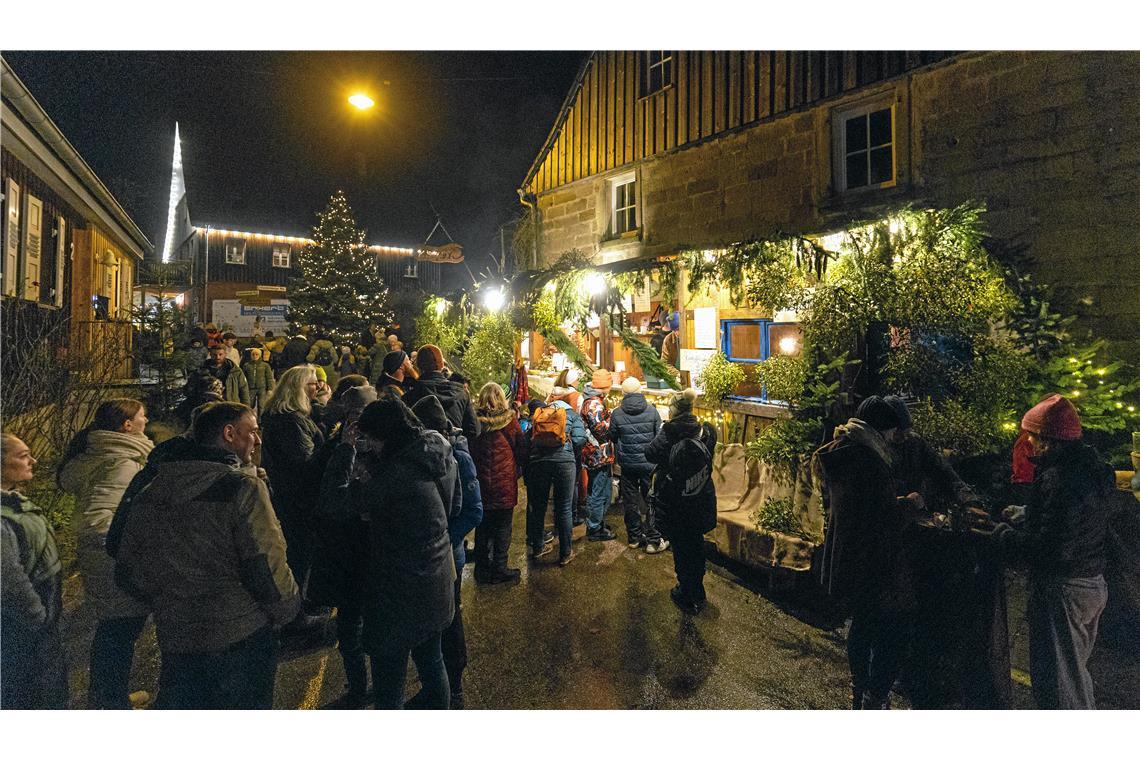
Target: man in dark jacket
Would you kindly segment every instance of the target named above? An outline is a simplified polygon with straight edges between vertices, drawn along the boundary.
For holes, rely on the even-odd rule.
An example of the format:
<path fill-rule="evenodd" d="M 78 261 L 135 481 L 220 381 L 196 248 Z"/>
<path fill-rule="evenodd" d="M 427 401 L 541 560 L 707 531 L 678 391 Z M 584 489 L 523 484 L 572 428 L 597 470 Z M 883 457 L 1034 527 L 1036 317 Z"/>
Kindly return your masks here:
<path fill-rule="evenodd" d="M 1099 619 L 1107 602 L 1105 541 L 1109 511 L 1108 499 L 1114 483 L 1114 474 L 1090 446 L 1083 443 L 1080 419 L 1075 406 L 1063 396 L 1052 393 L 1025 414 L 1020 425 L 1034 448 L 1036 471 L 1029 500 L 1024 509 L 1024 528 L 1018 531 L 1003 523 L 992 534 L 1007 556 L 1028 565 L 1030 590 L 1027 611 L 1030 641 L 1030 669 L 1034 699 L 1040 709 L 1095 709 L 1093 682 L 1086 666 L 1095 644 Z M 1005 516 L 1010 519 L 1018 510 L 1009 508 Z"/>
<path fill-rule="evenodd" d="M 460 428 L 465 436 L 472 441 L 480 432 L 479 423 L 473 407 L 463 386 L 452 382 L 442 372 L 445 362 L 441 351 L 436 345 L 426 344 L 418 350 L 416 365 L 420 376 L 402 400 L 410 407 L 426 396 L 431 395 L 438 397 L 447 417 L 455 427 Z"/>
<path fill-rule="evenodd" d="M 443 631 L 441 645 L 450 687 L 450 709 L 462 709 L 464 705 L 462 675 L 467 663 L 467 653 L 461 609 L 461 587 L 462 571 L 465 564 L 465 536 L 482 522 L 483 508 L 480 485 L 466 439 L 459 430 L 451 425 L 437 397 L 427 396 L 415 404 L 412 411 L 428 430 L 434 430 L 444 436 L 451 445 L 457 468 L 458 476 L 448 519 L 448 528 L 457 575 L 454 588 L 455 598 L 455 612 L 451 624 Z M 408 706 L 416 707 L 413 700 Z"/>
<path fill-rule="evenodd" d="M 615 447 L 615 460 L 620 469 L 619 498 L 623 502 L 629 548 L 645 546 L 647 553 L 658 553 L 668 548 L 668 541 L 662 537 L 657 527 L 649 497 L 650 481 L 654 466 L 645 459 L 645 449 L 660 431 L 662 423 L 657 409 L 649 403 L 641 392 L 641 383 L 633 376 L 626 378 L 621 385 L 623 396 L 621 404 L 611 415 L 609 432 Z"/>
<path fill-rule="evenodd" d="M 407 380 L 416 374 L 408 355 L 402 349 L 384 354 L 383 359 L 377 361 L 372 383 L 377 389 L 379 394 L 390 394 L 399 397 L 404 397 Z"/>
<path fill-rule="evenodd" d="M 836 438 L 816 452 L 812 465 L 824 486 L 824 506 L 828 519 L 822 562 L 822 578 L 829 595 L 850 601 L 851 621 L 848 633 L 848 657 L 852 676 L 854 709 L 888 709 L 891 688 L 902 667 L 912 606 L 908 597 L 911 591 L 899 560 L 904 532 L 914 518 L 913 504 L 907 499 L 896 500 L 892 475 L 892 454 L 886 438 L 899 424 L 894 411 L 878 396 L 871 396 L 860 405 L 854 418 L 836 428 Z"/>
<path fill-rule="evenodd" d="M 277 658 L 275 628 L 293 619 L 300 606 L 299 592 L 285 560 L 285 543 L 263 480 L 234 469 L 240 464 L 250 464 L 260 438 L 256 415 L 244 405 L 222 402 L 203 410 L 194 421 L 192 451 L 159 464 L 157 474 L 145 489 L 134 496 L 117 548 L 115 573 L 118 584 L 152 608 L 162 660 L 157 707 L 171 709 L 271 709 Z"/>
<path fill-rule="evenodd" d="M 704 607 L 706 596 L 702 581 L 705 571 L 704 534 L 716 527 L 716 494 L 712 476 L 712 460 L 717 440 L 716 431 L 709 425 L 698 421 L 692 410 L 696 395 L 695 390 L 687 389 L 672 399 L 670 406 L 670 420 L 663 425 L 659 433 L 645 450 L 646 461 L 658 466 L 653 477 L 653 499 L 658 526 L 671 543 L 678 585 L 671 591 L 671 599 L 685 613 L 695 615 Z"/>
<path fill-rule="evenodd" d="M 373 690 L 377 709 L 398 709 L 402 706 L 408 657 L 415 661 L 423 694 L 416 699 L 423 708 L 447 709 L 451 694 L 441 648 L 441 634 L 454 618 L 455 565 L 448 530 L 448 511 L 458 475 L 450 444 L 438 433 L 426 430 L 400 399 L 386 395 L 366 408 L 356 427 L 348 430 L 330 460 L 322 478 L 320 504 L 323 514 L 339 520 L 349 513 L 368 514 L 371 537 L 365 607 L 364 646 L 372 658 Z M 362 477 L 352 478 L 358 444 L 364 460 Z"/>
<path fill-rule="evenodd" d="M 298 333 L 287 342 L 281 356 L 279 373 L 292 367 L 306 363 L 310 347 L 308 339 L 306 335 L 302 333 Z"/>
<path fill-rule="evenodd" d="M 978 499 L 971 488 L 958 475 L 944 457 L 912 429 L 912 419 L 904 401 L 899 396 L 885 396 L 884 401 L 895 413 L 900 423 L 888 439 L 891 448 L 893 461 L 892 472 L 895 482 L 896 496 L 920 497 L 920 503 L 929 511 L 963 510 L 977 503 Z"/>

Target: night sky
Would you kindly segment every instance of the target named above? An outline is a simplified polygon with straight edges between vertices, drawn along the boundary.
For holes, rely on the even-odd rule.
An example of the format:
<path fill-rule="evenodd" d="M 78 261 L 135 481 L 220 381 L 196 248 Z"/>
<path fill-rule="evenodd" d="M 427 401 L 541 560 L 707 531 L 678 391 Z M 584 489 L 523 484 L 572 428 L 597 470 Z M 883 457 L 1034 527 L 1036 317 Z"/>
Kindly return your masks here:
<path fill-rule="evenodd" d="M 180 124 L 184 168 L 191 218 L 194 224 L 307 235 L 332 192 L 343 189 L 369 242 L 408 245 L 422 242 L 434 225 L 433 204 L 452 238 L 464 245 L 468 266 L 478 274 L 499 252 L 498 227 L 523 212 L 515 191 L 545 139 L 585 54 L 581 52 L 4 52 L 5 58 L 76 149 L 117 197 L 157 249 L 161 250 L 168 197 L 175 120 Z M 345 98 L 357 88 L 370 92 L 378 106 L 361 114 L 350 107 Z M 451 288 L 471 281 L 460 266 L 446 284 Z M 447 242 L 438 231 L 431 242 Z"/>

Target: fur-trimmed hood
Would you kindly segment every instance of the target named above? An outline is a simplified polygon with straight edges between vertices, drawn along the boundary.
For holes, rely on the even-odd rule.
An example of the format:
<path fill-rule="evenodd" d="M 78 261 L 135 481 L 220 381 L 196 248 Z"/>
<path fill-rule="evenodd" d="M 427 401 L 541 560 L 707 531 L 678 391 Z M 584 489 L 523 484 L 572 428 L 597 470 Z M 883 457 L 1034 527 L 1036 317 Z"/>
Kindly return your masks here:
<path fill-rule="evenodd" d="M 514 416 L 514 411 L 508 408 L 498 412 L 481 409 L 477 410 L 477 417 L 483 432 L 492 432 L 506 427 Z"/>

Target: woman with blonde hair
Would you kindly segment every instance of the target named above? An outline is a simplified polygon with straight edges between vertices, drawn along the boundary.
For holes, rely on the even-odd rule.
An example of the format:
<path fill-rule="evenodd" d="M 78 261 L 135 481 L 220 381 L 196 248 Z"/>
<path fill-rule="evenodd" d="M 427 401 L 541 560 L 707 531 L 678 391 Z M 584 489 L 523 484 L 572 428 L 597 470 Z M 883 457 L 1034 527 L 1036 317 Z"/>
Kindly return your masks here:
<path fill-rule="evenodd" d="M 20 484 L 32 480 L 36 461 L 27 445 L 15 435 L 4 433 L 0 437 L 0 503 L 2 548 L 0 552 L 0 586 L 3 590 L 0 625 L 0 687 L 0 709 L 66 709 L 68 705 L 67 669 L 60 628 L 62 609 L 62 567 L 51 526 L 43 510 L 16 489 Z"/>
<path fill-rule="evenodd" d="M 261 424 L 263 444 L 261 462 L 267 473 L 271 487 L 273 504 L 287 543 L 287 561 L 297 581 L 303 588 L 310 558 L 311 517 L 319 489 L 319 474 L 312 476 L 308 471 L 313 454 L 324 442 L 325 436 L 311 416 L 321 386 L 314 366 L 305 364 L 293 367 L 283 372 L 262 411 Z"/>
<path fill-rule="evenodd" d="M 135 645 L 149 613 L 148 608 L 119 588 L 114 581 L 114 562 L 106 551 L 107 534 L 123 495 L 134 476 L 145 466 L 154 444 L 145 436 L 147 419 L 145 406 L 133 398 L 113 398 L 100 403 L 90 425 L 77 433 L 69 444 L 57 474 L 58 486 L 75 496 L 76 506 L 75 519 L 78 564 L 86 598 L 91 604 L 99 621 L 91 646 L 88 706 L 94 709 L 130 709 L 129 684 Z"/>
<path fill-rule="evenodd" d="M 475 463 L 483 501 L 484 519 L 476 529 L 475 542 L 476 561 L 475 580 L 481 583 L 497 583 L 515 580 L 519 577 L 519 570 L 507 567 L 508 551 L 511 543 L 513 511 L 519 501 L 517 483 L 520 463 L 525 460 L 525 442 L 516 413 L 512 410 L 501 385 L 491 382 L 484 385 L 478 393 L 476 414 L 482 431 L 471 443 L 471 452 Z"/>

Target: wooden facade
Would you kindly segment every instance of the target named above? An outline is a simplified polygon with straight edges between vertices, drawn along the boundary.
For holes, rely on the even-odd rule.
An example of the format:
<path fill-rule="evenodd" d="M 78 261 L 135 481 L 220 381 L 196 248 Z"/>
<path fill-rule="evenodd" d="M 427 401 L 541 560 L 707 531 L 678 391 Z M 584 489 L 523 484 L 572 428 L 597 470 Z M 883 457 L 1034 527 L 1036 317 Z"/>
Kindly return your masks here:
<path fill-rule="evenodd" d="M 671 79 L 658 92 L 643 94 L 647 53 L 640 51 L 604 51 L 594 53 L 583 66 L 558 121 L 523 183 L 528 191 L 542 193 L 590 176 L 615 169 L 759 123 L 946 58 L 950 53 L 906 51 L 672 51 Z"/>

